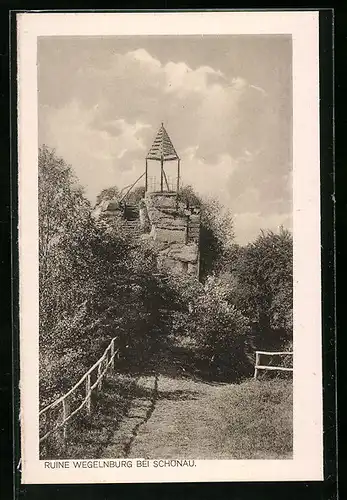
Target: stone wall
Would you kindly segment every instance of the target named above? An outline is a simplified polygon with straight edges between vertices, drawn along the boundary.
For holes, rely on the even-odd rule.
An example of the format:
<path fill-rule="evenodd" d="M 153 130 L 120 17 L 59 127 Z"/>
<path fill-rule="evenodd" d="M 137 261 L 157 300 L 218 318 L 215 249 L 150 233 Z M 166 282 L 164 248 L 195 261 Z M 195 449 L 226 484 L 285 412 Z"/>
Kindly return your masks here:
<path fill-rule="evenodd" d="M 199 267 L 200 253 L 199 249 L 200 229 L 200 208 L 187 208 L 183 203 L 177 202 L 177 198 L 175 193 L 146 193 L 145 197 L 140 203 L 140 223 L 145 234 L 144 237 L 153 241 L 158 252 L 158 263 L 160 267 L 169 269 L 174 272 L 189 274 L 198 278 L 199 276 Z"/>
<path fill-rule="evenodd" d="M 127 207 L 132 210 L 137 209 L 126 222 L 130 230 L 144 240 L 148 240 L 158 253 L 158 266 L 182 274 L 188 274 L 198 278 L 199 274 L 200 251 L 199 247 L 200 233 L 200 209 L 195 207 L 187 208 L 184 203 L 178 202 L 175 192 L 147 192 L 145 198 L 141 200 L 138 207 Z M 93 217 L 112 221 L 116 218 L 125 219 L 127 214 L 121 209 L 117 200 L 102 201 L 93 211 Z"/>

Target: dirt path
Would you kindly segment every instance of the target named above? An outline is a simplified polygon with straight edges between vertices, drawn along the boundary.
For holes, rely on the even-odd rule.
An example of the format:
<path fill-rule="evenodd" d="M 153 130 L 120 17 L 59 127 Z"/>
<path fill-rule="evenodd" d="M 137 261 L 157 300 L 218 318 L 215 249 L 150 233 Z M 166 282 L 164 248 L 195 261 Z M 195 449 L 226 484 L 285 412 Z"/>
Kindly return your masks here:
<path fill-rule="evenodd" d="M 211 440 L 211 431 L 216 425 L 220 425 L 217 408 L 217 415 L 213 410 L 215 400 L 219 400 L 221 391 L 225 390 L 225 385 L 214 385 L 183 378 L 172 378 L 159 375 L 156 386 L 155 401 L 149 418 L 139 425 L 133 438 L 127 454 L 128 458 L 146 458 L 150 459 L 157 458 L 223 458 L 223 448 L 222 443 Z"/>
<path fill-rule="evenodd" d="M 139 376 L 130 406 L 101 455 L 104 458 L 184 459 L 275 459 L 292 457 L 292 381 L 279 380 L 258 382 L 252 379 L 238 384 L 213 384 L 171 375 L 151 375 Z"/>

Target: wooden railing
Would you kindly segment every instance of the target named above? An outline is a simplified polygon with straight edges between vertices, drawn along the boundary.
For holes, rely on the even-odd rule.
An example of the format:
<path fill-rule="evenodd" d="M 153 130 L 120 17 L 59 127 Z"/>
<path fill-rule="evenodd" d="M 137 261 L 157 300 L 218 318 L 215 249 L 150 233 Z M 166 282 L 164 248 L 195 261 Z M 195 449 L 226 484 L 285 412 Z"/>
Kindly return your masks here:
<path fill-rule="evenodd" d="M 276 366 L 270 365 L 261 365 L 260 362 L 260 357 L 261 355 L 272 356 L 290 356 L 292 361 L 293 352 L 286 351 L 280 352 L 272 352 L 260 351 L 256 351 L 255 369 L 254 374 L 254 379 L 257 379 L 258 371 L 259 370 L 263 370 L 288 371 L 293 372 L 293 367 Z"/>
<path fill-rule="evenodd" d="M 110 368 L 114 369 L 115 359 L 119 351 L 115 349 L 115 342 L 116 338 L 113 338 L 101 357 L 82 377 L 68 392 L 44 408 L 39 412 L 40 426 L 40 443 L 59 430 L 63 430 L 63 441 L 65 442 L 67 435 L 67 423 L 85 407 L 87 414 L 91 415 L 92 407 L 92 394 L 94 390 L 97 392 L 102 390 L 103 379 Z M 71 406 L 75 406 L 72 410 Z"/>

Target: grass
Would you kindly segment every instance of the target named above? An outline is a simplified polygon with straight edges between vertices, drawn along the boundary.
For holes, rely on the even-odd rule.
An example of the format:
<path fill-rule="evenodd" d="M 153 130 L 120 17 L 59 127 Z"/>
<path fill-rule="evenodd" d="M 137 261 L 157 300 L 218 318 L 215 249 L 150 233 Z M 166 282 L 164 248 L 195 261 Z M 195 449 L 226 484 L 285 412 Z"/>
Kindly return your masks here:
<path fill-rule="evenodd" d="M 149 420 L 139 427 L 129 453 L 129 457 L 154 459 L 167 458 L 214 459 L 290 459 L 292 455 L 292 381 L 287 379 L 257 380 L 251 379 L 239 384 L 208 383 L 186 377 L 161 376 L 159 378 L 154 410 Z M 59 451 L 59 447 L 41 454 L 41 459 L 100 458 L 121 421 L 128 418 L 127 413 L 135 397 L 150 397 L 144 393 L 138 394 L 137 379 L 129 375 L 118 375 L 107 378 L 102 392 L 94 403 L 94 408 L 91 416 L 75 419 L 69 428 L 66 450 Z"/>
<path fill-rule="evenodd" d="M 290 380 L 248 381 L 238 384 L 212 384 L 184 379 L 160 377 L 158 397 L 155 409 L 149 421 L 140 429 L 131 451 L 131 457 L 158 458 L 223 459 L 290 459 L 292 455 L 292 384 Z"/>
<path fill-rule="evenodd" d="M 95 399 L 92 412 L 89 417 L 82 411 L 73 419 L 68 427 L 68 435 L 64 449 L 62 446 L 61 436 L 57 435 L 50 442 L 50 448 L 42 447 L 40 451 L 40 459 L 82 459 L 99 458 L 103 450 L 108 443 L 110 438 L 117 428 L 130 405 L 136 391 L 136 380 L 129 375 L 118 375 L 107 376 L 104 381 L 103 390 Z"/>
<path fill-rule="evenodd" d="M 293 437 L 292 381 L 276 379 L 267 381 L 248 381 L 236 386 L 230 386 L 225 389 L 214 402 L 216 406 L 213 411 L 218 413 L 220 426 L 217 433 L 217 427 L 213 428 L 215 438 L 221 441 L 232 457 L 236 459 L 292 459 Z"/>

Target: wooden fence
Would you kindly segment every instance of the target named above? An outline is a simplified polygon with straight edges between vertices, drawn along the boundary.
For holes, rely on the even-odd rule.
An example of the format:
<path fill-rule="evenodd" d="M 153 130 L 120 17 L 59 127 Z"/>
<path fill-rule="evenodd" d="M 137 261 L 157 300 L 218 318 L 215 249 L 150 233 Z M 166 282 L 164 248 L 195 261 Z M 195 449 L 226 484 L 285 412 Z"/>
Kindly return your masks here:
<path fill-rule="evenodd" d="M 44 408 L 39 412 L 40 428 L 40 443 L 59 430 L 62 430 L 63 440 L 64 444 L 67 437 L 67 423 L 84 408 L 89 416 L 92 410 L 92 394 L 94 390 L 97 392 L 101 391 L 104 378 L 109 368 L 114 369 L 115 359 L 119 352 L 115 347 L 115 342 L 116 338 L 113 338 L 101 357 L 82 377 L 68 392 Z"/>
<path fill-rule="evenodd" d="M 262 355 L 271 356 L 290 356 L 292 361 L 293 352 L 286 351 L 282 352 L 272 352 L 260 351 L 256 351 L 255 369 L 254 374 L 254 379 L 257 379 L 258 371 L 259 370 L 265 370 L 284 371 L 288 371 L 293 372 L 293 367 L 278 366 L 268 365 L 264 365 L 260 364 L 260 358 Z"/>

